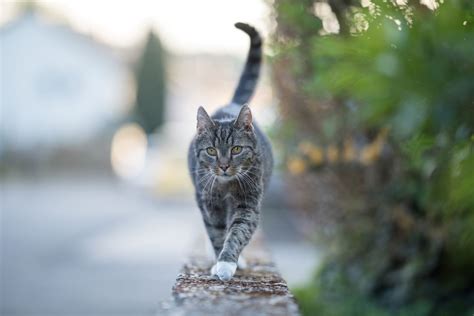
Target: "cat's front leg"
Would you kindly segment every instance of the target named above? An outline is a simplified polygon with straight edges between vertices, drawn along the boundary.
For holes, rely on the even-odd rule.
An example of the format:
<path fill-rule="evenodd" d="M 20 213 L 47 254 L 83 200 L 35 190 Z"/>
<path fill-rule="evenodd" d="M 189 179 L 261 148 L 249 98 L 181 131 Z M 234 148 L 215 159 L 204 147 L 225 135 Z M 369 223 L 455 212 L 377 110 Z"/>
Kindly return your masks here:
<path fill-rule="evenodd" d="M 204 218 L 204 222 L 207 233 L 212 246 L 213 250 L 215 254 L 215 258 L 218 258 L 219 254 L 221 253 L 226 235 L 226 225 L 224 224 L 217 223 L 213 223 L 205 219 Z"/>
<path fill-rule="evenodd" d="M 223 281 L 227 281 L 231 279 L 235 273 L 239 256 L 243 249 L 249 242 L 258 225 L 259 217 L 259 212 L 257 208 L 251 208 L 241 205 L 239 205 L 235 210 L 231 218 L 227 235 L 224 242 L 223 248 L 218 258 L 215 268 L 216 275 Z"/>
<path fill-rule="evenodd" d="M 204 219 L 205 226 L 215 254 L 215 258 L 219 258 L 218 257 L 222 250 L 226 234 L 226 229 L 225 225 L 213 224 L 210 223 L 205 220 Z M 210 270 L 211 275 L 217 275 L 217 263 L 212 266 L 211 271 Z"/>

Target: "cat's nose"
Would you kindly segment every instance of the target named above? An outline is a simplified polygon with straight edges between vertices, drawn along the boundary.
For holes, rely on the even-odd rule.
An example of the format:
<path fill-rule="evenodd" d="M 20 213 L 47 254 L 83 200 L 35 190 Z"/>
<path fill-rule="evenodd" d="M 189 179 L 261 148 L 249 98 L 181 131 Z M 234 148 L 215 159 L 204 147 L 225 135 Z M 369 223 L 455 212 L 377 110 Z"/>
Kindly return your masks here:
<path fill-rule="evenodd" d="M 227 164 L 221 164 L 220 167 L 224 172 L 229 168 L 229 165 Z"/>

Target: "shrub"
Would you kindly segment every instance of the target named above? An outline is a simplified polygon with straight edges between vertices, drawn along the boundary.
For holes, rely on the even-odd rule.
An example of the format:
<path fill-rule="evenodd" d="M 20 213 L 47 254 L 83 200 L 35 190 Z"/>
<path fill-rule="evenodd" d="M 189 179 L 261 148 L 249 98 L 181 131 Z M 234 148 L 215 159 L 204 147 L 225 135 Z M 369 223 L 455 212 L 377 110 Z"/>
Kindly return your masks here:
<path fill-rule="evenodd" d="M 352 1 L 328 1 L 340 25 L 340 34 L 324 35 L 324 17 L 314 16 L 319 2 L 304 0 L 297 1 L 275 0 L 274 8 L 277 27 L 274 36 L 274 77 L 280 96 L 282 115 L 288 119 L 285 133 L 291 132 L 285 144 L 292 154 L 288 155 L 289 177 L 296 206 L 314 222 L 313 231 L 318 241 L 326 246 L 328 255 L 325 263 L 313 282 L 301 296 L 306 303 L 331 302 L 334 315 L 365 315 L 375 308 L 377 312 L 417 315 L 453 313 L 469 315 L 469 300 L 474 298 L 474 158 L 473 152 L 474 112 L 474 4 L 470 1 L 446 1 L 433 11 L 417 3 L 395 4 L 390 1 L 372 1 L 363 7 Z M 334 288 L 330 280 L 339 280 Z M 347 302 L 347 310 L 340 302 Z"/>

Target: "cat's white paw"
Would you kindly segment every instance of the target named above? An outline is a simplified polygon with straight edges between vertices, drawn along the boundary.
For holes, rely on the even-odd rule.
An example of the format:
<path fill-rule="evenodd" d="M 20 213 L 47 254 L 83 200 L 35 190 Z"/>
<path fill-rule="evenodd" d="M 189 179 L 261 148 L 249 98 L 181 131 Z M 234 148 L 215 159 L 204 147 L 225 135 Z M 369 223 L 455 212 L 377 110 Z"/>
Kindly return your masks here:
<path fill-rule="evenodd" d="M 216 269 L 217 264 L 217 263 L 213 265 L 210 271 L 211 276 L 213 276 L 217 275 L 217 267 Z"/>
<path fill-rule="evenodd" d="M 217 275 L 220 280 L 223 281 L 228 281 L 232 278 L 235 273 L 237 266 L 237 264 L 233 262 L 218 261 L 215 266 L 211 269 L 211 271 L 215 268 L 215 273 L 212 275 Z"/>
<path fill-rule="evenodd" d="M 243 256 L 239 256 L 237 264 L 237 267 L 240 269 L 247 269 L 248 266 L 246 261 L 244 257 Z"/>

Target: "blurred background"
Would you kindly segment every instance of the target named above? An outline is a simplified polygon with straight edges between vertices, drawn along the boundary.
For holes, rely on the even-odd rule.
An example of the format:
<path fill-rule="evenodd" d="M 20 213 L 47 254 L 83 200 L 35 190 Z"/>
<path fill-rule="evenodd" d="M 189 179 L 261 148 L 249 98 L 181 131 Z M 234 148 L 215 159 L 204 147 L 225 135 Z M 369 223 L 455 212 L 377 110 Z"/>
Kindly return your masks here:
<path fill-rule="evenodd" d="M 154 315 L 159 302 L 167 299 L 181 264 L 203 231 L 186 166 L 186 151 L 195 129 L 195 112 L 200 105 L 211 111 L 228 102 L 238 81 L 248 47 L 248 37 L 232 26 L 240 20 L 257 26 L 266 40 L 264 69 L 251 106 L 257 120 L 271 137 L 278 165 L 264 203 L 262 224 L 266 241 L 281 272 L 295 294 L 304 315 L 473 315 L 474 293 L 474 3 L 470 0 L 435 1 L 315 0 L 231 1 L 75 1 L 69 0 L 2 1 L 0 11 L 0 96 L 1 315 Z"/>
<path fill-rule="evenodd" d="M 270 8 L 261 1 L 199 1 L 62 1 L 2 1 L 1 13 L 1 166 L 1 315 L 153 315 L 160 301 L 168 299 L 178 272 L 204 229 L 187 169 L 186 159 L 188 146 L 195 132 L 197 107 L 201 105 L 211 112 L 229 102 L 244 65 L 249 43 L 248 36 L 232 26 L 236 21 L 246 21 L 258 27 L 267 39 L 269 30 Z M 297 230 L 287 208 L 280 206 L 282 199 L 271 201 L 282 192 L 282 177 L 276 174 L 266 209 L 267 240 L 289 280 L 299 283 L 313 270 L 316 252 Z M 251 107 L 263 127 L 270 129 L 279 115 L 270 81 L 267 64 Z M 291 261 L 298 257 L 302 263 L 295 269 Z"/>

